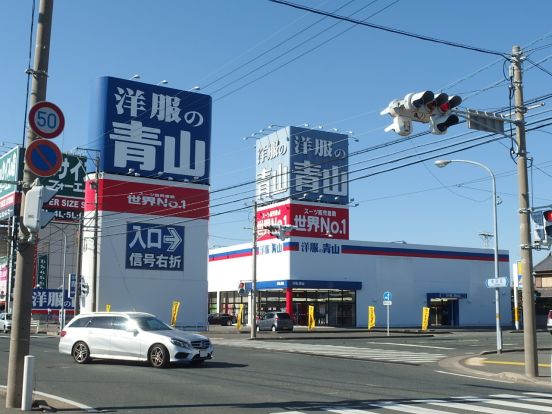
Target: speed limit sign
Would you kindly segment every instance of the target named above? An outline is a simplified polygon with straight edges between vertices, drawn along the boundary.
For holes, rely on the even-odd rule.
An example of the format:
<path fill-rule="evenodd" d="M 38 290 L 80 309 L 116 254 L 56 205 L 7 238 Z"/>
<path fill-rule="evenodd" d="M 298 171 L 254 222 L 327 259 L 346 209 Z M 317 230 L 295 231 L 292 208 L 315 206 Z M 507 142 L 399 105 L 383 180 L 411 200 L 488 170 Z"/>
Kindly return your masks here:
<path fill-rule="evenodd" d="M 64 116 L 60 108 L 51 102 L 43 101 L 35 104 L 31 109 L 29 113 L 29 124 L 31 129 L 38 135 L 43 138 L 47 138 L 49 139 L 57 137 L 63 131 L 65 123 Z"/>

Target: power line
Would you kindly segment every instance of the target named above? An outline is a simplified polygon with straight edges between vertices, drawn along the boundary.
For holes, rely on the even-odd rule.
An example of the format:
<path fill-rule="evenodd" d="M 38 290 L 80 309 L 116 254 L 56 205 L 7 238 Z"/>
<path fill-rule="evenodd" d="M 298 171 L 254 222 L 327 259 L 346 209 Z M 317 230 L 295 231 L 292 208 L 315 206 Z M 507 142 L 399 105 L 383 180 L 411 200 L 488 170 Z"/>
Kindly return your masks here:
<path fill-rule="evenodd" d="M 331 17 L 335 19 L 347 21 L 356 24 L 368 27 L 417 39 L 464 49 L 489 54 L 501 56 L 506 59 L 509 59 L 509 55 L 504 53 L 491 50 L 444 40 L 436 38 L 409 32 L 380 25 L 369 23 L 348 17 L 342 16 L 305 6 L 283 0 L 269 0 L 269 1 L 302 10 L 325 16 Z"/>

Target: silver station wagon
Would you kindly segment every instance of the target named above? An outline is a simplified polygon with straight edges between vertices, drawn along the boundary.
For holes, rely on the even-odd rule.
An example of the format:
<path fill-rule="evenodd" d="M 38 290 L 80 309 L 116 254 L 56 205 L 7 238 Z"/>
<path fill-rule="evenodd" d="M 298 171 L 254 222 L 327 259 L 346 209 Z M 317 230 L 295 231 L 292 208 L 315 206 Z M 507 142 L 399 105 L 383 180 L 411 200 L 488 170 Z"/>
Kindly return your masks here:
<path fill-rule="evenodd" d="M 99 312 L 79 315 L 72 319 L 60 334 L 59 353 L 71 355 L 76 363 L 82 364 L 90 362 L 92 358 L 140 361 L 147 361 L 155 368 L 165 368 L 172 362 L 188 362 L 194 364 L 202 364 L 205 360 L 213 358 L 213 347 L 209 339 L 202 335 L 186 332 L 172 328 L 151 314 L 135 312 Z"/>

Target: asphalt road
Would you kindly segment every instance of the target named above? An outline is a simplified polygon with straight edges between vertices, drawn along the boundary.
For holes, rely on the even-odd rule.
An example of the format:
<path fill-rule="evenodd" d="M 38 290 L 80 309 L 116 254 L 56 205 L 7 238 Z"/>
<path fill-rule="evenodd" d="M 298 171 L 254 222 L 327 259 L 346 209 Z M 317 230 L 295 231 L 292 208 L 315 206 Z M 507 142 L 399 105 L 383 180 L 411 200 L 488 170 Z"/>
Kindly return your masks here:
<path fill-rule="evenodd" d="M 353 413 L 350 411 L 389 413 L 395 412 L 444 413 L 474 412 L 476 407 L 484 406 L 500 414 L 500 409 L 521 412 L 540 412 L 533 407 L 526 411 L 514 405 L 528 398 L 545 400 L 549 397 L 552 406 L 552 389 L 536 385 L 510 383 L 457 375 L 439 364 L 453 357 L 472 354 L 494 347 L 495 338 L 492 333 L 459 332 L 431 337 L 375 334 L 362 336 L 351 333 L 316 339 L 291 335 L 262 334 L 257 341 L 250 341 L 243 336 L 212 332 L 211 336 L 216 345 L 216 358 L 199 367 L 179 366 L 164 370 L 154 369 L 144 364 L 95 361 L 87 365 L 76 365 L 69 356 L 57 354 L 57 337 L 32 337 L 31 352 L 36 358 L 36 390 L 62 397 L 105 412 L 144 413 L 318 413 L 332 412 Z M 6 384 L 9 343 L 7 336 L 0 336 L 0 384 Z M 505 334 L 504 343 L 518 346 L 524 341 L 521 334 Z M 407 360 L 414 355 L 443 355 L 435 360 Z M 309 354 L 315 348 L 335 353 L 325 357 Z M 288 353 L 269 348 L 287 345 Z M 523 403 L 527 406 L 544 405 L 539 401 Z M 531 392 L 542 393 L 551 397 L 533 396 Z M 539 341 L 552 340 L 549 335 L 540 337 Z M 251 342 L 266 348 L 249 348 Z M 363 353 L 367 358 L 357 359 Z M 381 354 L 383 359 L 373 359 Z"/>

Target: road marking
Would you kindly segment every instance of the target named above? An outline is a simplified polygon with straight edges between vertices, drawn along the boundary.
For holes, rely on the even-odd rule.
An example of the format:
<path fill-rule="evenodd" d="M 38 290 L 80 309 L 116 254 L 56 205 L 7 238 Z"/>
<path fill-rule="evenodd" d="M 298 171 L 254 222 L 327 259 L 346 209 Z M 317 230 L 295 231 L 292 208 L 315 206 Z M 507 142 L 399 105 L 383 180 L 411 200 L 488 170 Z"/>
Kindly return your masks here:
<path fill-rule="evenodd" d="M 283 343 L 276 341 L 251 341 L 247 340 L 225 341 L 212 341 L 214 344 L 221 345 L 256 349 L 305 354 L 310 355 L 343 358 L 347 358 L 361 360 L 372 360 L 392 362 L 408 364 L 415 364 L 436 362 L 446 357 L 446 355 L 438 353 L 417 352 L 368 348 L 328 345 L 317 345 L 301 343 Z"/>
<path fill-rule="evenodd" d="M 376 412 L 381 413 L 396 412 L 416 414 L 449 414 L 461 412 L 495 414 L 521 414 L 531 412 L 552 412 L 552 394 L 526 392 L 519 395 L 509 394 L 495 394 L 481 397 L 469 396 L 462 396 L 439 399 L 432 398 L 426 399 L 400 399 L 392 401 L 378 401 L 380 400 L 350 402 L 348 407 L 344 404 L 320 408 L 320 411 L 309 408 L 305 408 L 309 413 L 320 412 L 327 412 L 341 414 L 364 414 Z M 307 414 L 303 411 L 281 411 L 270 414 Z"/>
<path fill-rule="evenodd" d="M 484 360 L 483 363 L 486 364 L 507 365 L 521 366 L 525 366 L 525 362 L 509 361 L 504 361 L 488 360 Z M 552 364 L 548 364 L 540 363 L 538 365 L 539 367 L 550 368 Z"/>
<path fill-rule="evenodd" d="M 388 342 L 367 342 L 365 343 L 371 344 L 375 344 L 392 345 L 396 346 L 415 347 L 425 348 L 438 349 L 444 349 L 453 350 L 457 348 L 433 346 L 424 345 L 410 344 L 404 344 Z"/>
<path fill-rule="evenodd" d="M 454 373 L 443 371 L 436 370 L 433 372 L 449 375 L 464 377 L 481 380 L 496 382 L 512 384 L 516 382 L 495 379 L 485 378 L 474 376 L 467 375 L 463 374 Z"/>

